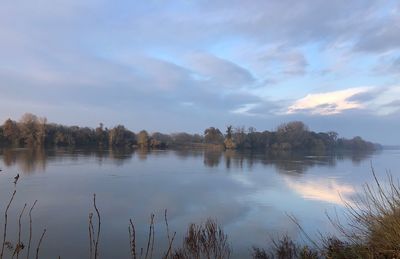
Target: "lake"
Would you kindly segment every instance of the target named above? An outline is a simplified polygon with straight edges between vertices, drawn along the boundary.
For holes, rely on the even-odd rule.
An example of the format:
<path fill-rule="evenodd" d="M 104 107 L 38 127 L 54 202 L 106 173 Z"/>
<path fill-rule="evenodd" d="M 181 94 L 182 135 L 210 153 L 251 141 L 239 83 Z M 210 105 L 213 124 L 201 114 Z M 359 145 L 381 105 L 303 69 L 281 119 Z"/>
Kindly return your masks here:
<path fill-rule="evenodd" d="M 159 258 L 161 253 L 166 251 L 168 246 L 163 210 L 168 209 L 169 230 L 177 232 L 174 247 L 181 245 L 188 223 L 202 223 L 208 218 L 216 219 L 227 235 L 232 248 L 232 258 L 249 258 L 252 246 L 267 247 L 271 239 L 286 234 L 298 240 L 304 239 L 298 227 L 287 215 L 294 215 L 310 236 L 334 231 L 325 214 L 337 213 L 341 218 L 345 202 L 351 202 L 364 183 L 372 183 L 371 162 L 379 178 L 385 179 L 386 170 L 390 170 L 395 177 L 400 177 L 400 150 L 385 150 L 373 153 L 350 153 L 325 155 L 244 153 L 229 151 L 203 150 L 127 151 L 73 150 L 58 149 L 46 150 L 12 149 L 0 151 L 0 206 L 2 215 L 14 189 L 14 176 L 19 172 L 20 178 L 16 187 L 17 193 L 9 211 L 8 240 L 16 242 L 18 227 L 18 215 L 26 202 L 29 209 L 34 201 L 39 200 L 33 212 L 33 248 L 35 249 L 43 229 L 47 229 L 40 251 L 41 258 L 89 258 L 88 213 L 94 212 L 92 204 L 93 193 L 97 194 L 97 204 L 101 214 L 100 258 L 129 258 L 128 222 L 131 217 L 136 226 L 137 246 L 145 249 L 151 213 L 155 214 L 155 258 Z M 29 220 L 26 210 L 22 220 L 22 241 L 27 244 Z M 1 215 L 0 227 L 5 223 Z"/>

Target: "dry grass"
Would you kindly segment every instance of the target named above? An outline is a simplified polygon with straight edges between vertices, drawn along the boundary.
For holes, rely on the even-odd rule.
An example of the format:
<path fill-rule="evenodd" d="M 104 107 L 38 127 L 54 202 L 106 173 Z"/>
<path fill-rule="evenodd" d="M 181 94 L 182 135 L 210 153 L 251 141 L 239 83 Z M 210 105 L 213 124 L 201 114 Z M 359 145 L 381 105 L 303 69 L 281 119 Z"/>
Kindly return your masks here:
<path fill-rule="evenodd" d="M 25 203 L 21 211 L 18 216 L 18 225 L 17 240 L 14 244 L 9 240 L 7 240 L 8 226 L 8 219 L 9 217 L 8 212 L 12 204 L 17 193 L 17 181 L 19 178 L 19 173 L 14 182 L 14 188 L 15 188 L 7 205 L 4 214 L 4 219 L 3 238 L 1 251 L 0 255 L 0 259 L 6 258 L 7 256 L 6 252 L 8 251 L 11 255 L 9 257 L 18 259 L 25 248 L 25 244 L 22 240 L 22 220 L 27 204 Z M 27 255 L 26 258 L 29 259 L 30 257 L 30 252 L 33 230 L 32 212 L 37 202 L 36 200 L 30 209 L 29 214 L 29 231 Z M 36 254 L 35 258 L 38 259 L 39 255 L 40 247 L 44 238 L 46 232 L 45 228 L 38 242 L 38 245 L 36 249 Z"/>
<path fill-rule="evenodd" d="M 203 225 L 190 224 L 182 246 L 181 248 L 175 250 L 172 258 L 177 259 L 198 259 L 203 258 L 212 259 L 210 258 L 219 259 L 224 259 L 230 257 L 231 249 L 228 240 L 227 236 L 222 229 L 214 220 L 208 219 Z"/>
<path fill-rule="evenodd" d="M 168 245 L 162 258 L 165 259 L 198 259 L 203 258 L 212 259 L 225 259 L 229 258 L 231 250 L 227 240 L 227 236 L 214 220 L 208 219 L 203 225 L 190 224 L 186 235 L 183 240 L 182 247 L 173 250 L 173 243 L 175 239 L 176 233 L 175 231 L 171 237 L 169 230 L 169 226 L 167 216 L 167 212 L 166 210 L 164 216 L 168 241 Z M 155 223 L 154 220 L 154 214 L 150 216 L 149 233 L 147 239 L 147 246 L 145 252 L 143 248 L 140 249 L 140 254 L 136 253 L 136 241 L 135 227 L 132 220 L 129 221 L 129 226 L 128 226 L 130 250 L 131 258 L 136 259 L 137 257 L 147 259 L 153 258 L 154 242 L 155 233 L 154 228 Z"/>
<path fill-rule="evenodd" d="M 389 173 L 385 182 L 379 180 L 372 166 L 373 184 L 365 184 L 361 193 L 351 202 L 345 202 L 346 210 L 345 215 L 347 224 L 340 223 L 337 214 L 335 218 L 327 215 L 329 220 L 340 234 L 340 236 L 322 236 L 318 242 L 311 240 L 294 217 L 289 216 L 298 226 L 301 231 L 314 246 L 313 248 L 299 245 L 286 236 L 277 241 L 272 241 L 273 245 L 266 250 L 259 248 L 253 248 L 253 258 L 261 259 L 268 258 L 290 259 L 305 258 L 352 259 L 375 258 L 400 258 L 400 185 L 399 181 L 395 181 Z"/>
<path fill-rule="evenodd" d="M 387 181 L 379 181 L 374 170 L 371 166 L 373 176 L 375 181 L 373 185 L 368 184 L 364 185 L 363 192 L 356 198 L 352 204 L 346 202 L 346 217 L 349 225 L 343 225 L 336 219 L 328 218 L 336 227 L 345 239 L 347 244 L 355 251 L 360 254 L 365 258 L 400 258 L 400 186 L 399 181 L 395 181 L 391 175 L 387 172 Z"/>
<path fill-rule="evenodd" d="M 7 233 L 8 215 L 8 211 L 16 194 L 16 190 L 15 189 L 10 199 L 5 211 L 4 216 L 4 223 L 3 238 L 2 247 L 0 257 L 0 259 L 3 259 L 4 253 L 4 249 L 8 241 L 6 240 L 7 238 Z"/>
<path fill-rule="evenodd" d="M 269 259 L 273 258 L 282 259 L 290 259 L 294 258 L 305 259 L 315 259 L 320 258 L 319 253 L 316 249 L 312 249 L 307 246 L 301 246 L 297 244 L 291 239 L 287 236 L 283 236 L 280 240 L 272 240 L 272 246 L 267 250 L 255 247 L 253 247 L 252 251 L 252 255 L 254 259 Z"/>

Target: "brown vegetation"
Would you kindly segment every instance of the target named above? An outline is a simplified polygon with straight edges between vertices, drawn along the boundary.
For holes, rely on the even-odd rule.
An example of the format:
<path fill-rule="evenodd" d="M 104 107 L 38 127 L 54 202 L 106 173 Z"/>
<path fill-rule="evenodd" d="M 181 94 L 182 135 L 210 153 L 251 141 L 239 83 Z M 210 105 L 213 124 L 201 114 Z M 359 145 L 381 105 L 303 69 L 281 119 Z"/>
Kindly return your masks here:
<path fill-rule="evenodd" d="M 377 178 L 373 168 L 372 173 L 375 180 L 375 185 L 365 185 L 363 191 L 353 203 L 346 203 L 347 211 L 346 209 L 347 223 L 345 224 L 341 223 L 337 218 L 333 218 L 328 215 L 328 219 L 336 228 L 342 237 L 334 236 L 323 237 L 317 242 L 310 240 L 314 247 L 302 246 L 296 244 L 288 237 L 284 237 L 277 241 L 273 241 L 273 246 L 266 250 L 259 248 L 253 248 L 253 257 L 258 259 L 273 258 L 291 259 L 302 258 L 356 259 L 363 258 L 400 258 L 400 183 L 395 181 L 388 173 L 388 180 L 385 185 Z M 307 238 L 310 239 L 305 232 L 301 229 Z M 292 218 L 297 224 L 296 220 Z"/>
<path fill-rule="evenodd" d="M 8 212 L 17 193 L 16 189 L 13 191 L 13 192 L 9 201 L 7 204 L 4 215 L 4 219 L 3 238 L 1 251 L 0 255 L 0 259 L 6 258 L 7 250 L 11 254 L 11 258 L 19 258 L 19 256 L 23 251 L 25 249 L 25 245 L 22 241 L 21 235 L 21 231 L 22 225 L 21 220 L 24 214 L 27 204 L 25 204 L 18 217 L 18 236 L 17 234 L 18 240 L 14 243 L 7 239 L 8 216 Z M 27 253 L 27 259 L 31 258 L 30 257 L 30 253 L 31 243 L 33 233 L 32 220 L 32 212 L 37 202 L 36 200 L 32 206 L 29 212 L 29 233 Z M 44 229 L 42 234 L 40 237 L 36 250 L 35 258 L 38 259 L 39 257 L 40 248 L 46 232 L 46 229 Z M 16 188 L 16 183 L 15 181 L 14 186 Z"/>

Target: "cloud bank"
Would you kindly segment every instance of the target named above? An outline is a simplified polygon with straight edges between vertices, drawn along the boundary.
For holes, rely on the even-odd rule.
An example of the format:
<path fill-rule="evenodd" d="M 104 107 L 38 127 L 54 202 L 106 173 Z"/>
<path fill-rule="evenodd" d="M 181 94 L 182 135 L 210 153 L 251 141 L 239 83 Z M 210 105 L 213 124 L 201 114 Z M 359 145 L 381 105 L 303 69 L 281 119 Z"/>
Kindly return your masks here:
<path fill-rule="evenodd" d="M 400 110 L 397 104 L 400 99 L 398 80 L 400 76 L 400 7 L 397 1 L 364 0 L 323 2 L 315 0 L 301 2 L 292 0 L 276 1 L 189 1 L 175 1 L 171 3 L 156 1 L 91 1 L 61 0 L 56 2 L 47 0 L 32 2 L 21 0 L 15 1 L 5 0 L 0 11 L 0 119 L 17 118 L 27 111 L 36 113 L 56 122 L 94 126 L 101 121 L 110 126 L 121 122 L 134 130 L 182 131 L 201 132 L 204 128 L 212 125 L 222 127 L 230 124 L 255 126 L 260 129 L 270 129 L 287 120 L 303 119 L 317 130 L 324 130 L 326 125 L 333 125 L 333 129 L 346 136 L 357 134 L 385 143 L 393 143 L 396 129 L 400 124 L 392 120 L 399 117 Z M 352 120 L 354 131 L 346 127 L 332 122 Z M 375 132 L 365 126 L 366 121 L 375 125 L 382 124 L 381 129 Z"/>

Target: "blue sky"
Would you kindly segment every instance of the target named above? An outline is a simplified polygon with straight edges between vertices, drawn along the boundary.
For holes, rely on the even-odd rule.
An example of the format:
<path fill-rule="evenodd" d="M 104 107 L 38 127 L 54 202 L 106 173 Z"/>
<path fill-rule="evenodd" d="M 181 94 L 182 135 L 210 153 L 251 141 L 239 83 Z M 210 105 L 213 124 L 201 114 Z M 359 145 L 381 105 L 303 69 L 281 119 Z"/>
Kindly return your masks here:
<path fill-rule="evenodd" d="M 26 111 L 47 117 L 49 121 L 73 125 L 95 126 L 102 121 L 108 128 L 121 123 L 135 131 L 144 129 L 169 133 L 178 131 L 201 132 L 208 126 L 224 127 L 228 124 L 253 126 L 260 130 L 273 130 L 282 122 L 301 120 L 317 131 L 335 130 L 342 136 L 351 137 L 356 135 L 385 144 L 400 144 L 398 133 L 400 121 L 400 5 L 398 1 L 341 0 L 333 1 L 307 0 L 254 1 L 188 0 L 167 1 L 43 0 L 4 0 L 0 8 L 0 119 L 4 120 L 10 117 L 17 119 Z"/>

